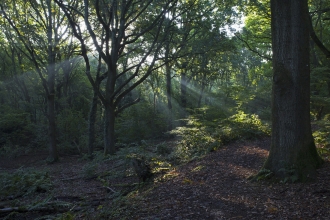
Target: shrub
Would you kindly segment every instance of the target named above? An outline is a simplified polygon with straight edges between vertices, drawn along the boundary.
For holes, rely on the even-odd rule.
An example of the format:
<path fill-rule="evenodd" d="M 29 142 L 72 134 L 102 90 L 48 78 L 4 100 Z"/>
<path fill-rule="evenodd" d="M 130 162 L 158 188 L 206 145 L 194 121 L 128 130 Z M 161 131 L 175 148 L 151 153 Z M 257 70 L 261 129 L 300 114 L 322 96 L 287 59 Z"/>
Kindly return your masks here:
<path fill-rule="evenodd" d="M 192 115 L 187 122 L 187 127 L 180 127 L 172 131 L 172 133 L 183 137 L 175 149 L 175 153 L 178 159 L 185 162 L 205 154 L 208 152 L 216 150 L 223 145 L 236 140 L 260 138 L 259 137 L 270 135 L 270 130 L 268 125 L 263 123 L 256 115 L 250 115 L 240 111 L 238 113 L 226 119 L 220 120 L 221 119 L 210 121 L 204 120 L 200 120 L 200 113 L 198 116 Z"/>
<path fill-rule="evenodd" d="M 3 111 L 0 115 L 0 147 L 6 144 L 15 146 L 16 145 L 23 146 L 27 146 L 34 137 L 34 133 L 30 122 L 28 113 L 22 112 L 18 110 L 14 110 L 9 108 L 2 109 Z"/>
<path fill-rule="evenodd" d="M 228 143 L 228 142 L 240 139 L 252 139 L 259 138 L 263 136 L 270 135 L 270 130 L 268 124 L 264 124 L 258 117 L 257 115 L 252 114 L 252 115 L 244 113 L 243 111 L 238 111 L 238 113 L 230 117 L 222 122 L 216 130 L 216 136 L 221 139 L 223 143 Z"/>
<path fill-rule="evenodd" d="M 178 159 L 182 162 L 186 162 L 197 157 L 204 155 L 208 152 L 216 149 L 221 145 L 205 128 L 195 128 L 179 127 L 171 132 L 182 137 L 182 140 L 178 144 L 175 149 L 174 153 Z"/>
<path fill-rule="evenodd" d="M 314 123 L 318 128 L 317 130 L 313 132 L 313 136 L 315 141 L 316 146 L 317 144 L 317 149 L 321 156 L 326 157 L 328 157 L 330 154 L 330 134 L 329 130 L 330 128 L 330 124 L 329 115 L 326 115 L 323 120 Z"/>
<path fill-rule="evenodd" d="M 87 146 L 86 141 L 86 133 L 87 126 L 86 121 L 83 117 L 83 114 L 79 111 L 69 109 L 65 109 L 58 115 L 57 119 L 57 123 L 58 133 L 60 145 L 63 149 L 62 150 L 74 151 L 78 151 L 80 154 L 82 150 L 82 146 Z"/>
<path fill-rule="evenodd" d="M 118 119 L 116 125 L 116 132 L 119 142 L 126 143 L 134 142 L 140 140 L 153 138 L 161 136 L 166 130 L 167 124 L 165 115 L 161 113 L 156 112 L 151 106 L 146 103 L 140 103 L 135 106 L 130 107 L 123 112 Z"/>
<path fill-rule="evenodd" d="M 8 173 L 0 173 L 0 179 L 2 180 L 0 183 L 0 197 L 5 197 L 10 196 L 15 198 L 16 197 L 28 195 L 34 193 L 39 193 L 46 192 L 50 190 L 52 185 L 48 173 L 44 172 L 29 171 L 27 170 L 19 169 L 14 172 L 10 174 Z"/>

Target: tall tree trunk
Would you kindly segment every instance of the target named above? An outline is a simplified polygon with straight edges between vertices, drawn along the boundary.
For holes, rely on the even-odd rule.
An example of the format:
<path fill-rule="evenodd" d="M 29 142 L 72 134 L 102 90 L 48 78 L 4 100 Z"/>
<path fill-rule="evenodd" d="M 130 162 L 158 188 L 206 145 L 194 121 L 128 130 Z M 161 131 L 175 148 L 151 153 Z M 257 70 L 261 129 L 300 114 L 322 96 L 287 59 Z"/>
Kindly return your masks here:
<path fill-rule="evenodd" d="M 264 166 L 265 169 L 269 169 L 275 176 L 280 178 L 287 177 L 297 178 L 303 181 L 315 177 L 316 169 L 322 161 L 317 152 L 312 135 L 310 120 L 310 82 L 309 49 L 308 14 L 308 9 L 307 0 L 271 0 L 273 61 L 273 70 L 274 68 L 272 95 L 272 141 L 269 156 Z"/>
<path fill-rule="evenodd" d="M 48 118 L 49 128 L 49 156 L 48 160 L 51 162 L 56 162 L 58 159 L 58 154 L 56 142 L 56 133 L 55 110 L 55 53 L 53 50 L 53 29 L 52 31 L 53 26 L 52 13 L 51 0 L 47 0 L 48 14 L 48 28 L 47 32 L 48 44 L 48 63 L 47 72 L 48 76 L 47 81 L 48 92 L 47 97 L 47 107 L 48 115 L 47 113 Z"/>
<path fill-rule="evenodd" d="M 115 111 L 113 107 L 108 104 L 107 104 L 103 107 L 105 107 L 105 111 L 104 128 L 104 142 L 105 146 L 104 149 L 104 153 L 105 155 L 109 154 L 113 155 L 116 151 L 115 146 Z"/>

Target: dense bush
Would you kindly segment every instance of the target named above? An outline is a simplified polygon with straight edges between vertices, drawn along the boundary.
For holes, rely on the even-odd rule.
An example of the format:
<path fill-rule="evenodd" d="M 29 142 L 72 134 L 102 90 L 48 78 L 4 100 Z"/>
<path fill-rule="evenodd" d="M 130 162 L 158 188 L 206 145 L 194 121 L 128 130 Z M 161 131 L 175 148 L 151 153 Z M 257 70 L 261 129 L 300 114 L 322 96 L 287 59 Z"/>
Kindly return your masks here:
<path fill-rule="evenodd" d="M 0 173 L 0 198 L 8 197 L 9 196 L 14 198 L 27 195 L 34 193 L 41 193 L 49 191 L 51 188 L 51 181 L 49 176 L 47 173 L 43 172 L 28 171 L 28 170 L 19 169 L 14 172 L 10 174 L 8 173 Z"/>
<path fill-rule="evenodd" d="M 17 146 L 15 145 L 23 146 L 27 146 L 30 141 L 35 137 L 30 120 L 29 119 L 29 114 L 22 111 L 12 109 L 8 107 L 3 106 L 0 111 L 0 146 Z"/>
<path fill-rule="evenodd" d="M 147 103 L 139 103 L 127 109 L 118 117 L 116 125 L 116 132 L 119 142 L 128 143 L 151 138 L 159 137 L 166 131 L 167 127 L 166 115 L 163 113 L 155 111 L 152 106 Z"/>
<path fill-rule="evenodd" d="M 81 153 L 81 151 L 86 150 L 87 134 L 87 123 L 83 116 L 82 112 L 74 110 L 66 109 L 59 114 L 57 118 L 58 138 L 62 150 L 72 151 Z"/>
<path fill-rule="evenodd" d="M 316 146 L 317 144 L 317 149 L 320 154 L 325 157 L 329 157 L 330 155 L 330 116 L 329 114 L 325 116 L 324 119 L 316 122 L 314 122 L 314 126 L 318 128 L 313 132 L 313 136 L 315 141 Z"/>
<path fill-rule="evenodd" d="M 182 137 L 182 141 L 177 145 L 175 153 L 179 160 L 187 161 L 205 154 L 208 152 L 215 150 L 223 145 L 236 140 L 252 139 L 262 137 L 270 134 L 269 126 L 260 120 L 257 115 L 252 115 L 239 111 L 238 113 L 226 118 L 213 119 L 212 121 L 201 119 L 209 117 L 201 117 L 200 111 L 197 115 L 192 115 L 189 119 L 186 127 L 180 127 L 171 132 Z M 225 115 L 224 113 L 219 115 Z"/>
<path fill-rule="evenodd" d="M 221 122 L 219 126 L 216 130 L 215 135 L 220 139 L 222 143 L 227 143 L 234 140 L 245 139 L 253 139 L 261 137 L 266 135 L 270 135 L 270 129 L 268 124 L 262 122 L 257 115 L 251 114 L 247 114 L 239 110 L 238 113 Z"/>

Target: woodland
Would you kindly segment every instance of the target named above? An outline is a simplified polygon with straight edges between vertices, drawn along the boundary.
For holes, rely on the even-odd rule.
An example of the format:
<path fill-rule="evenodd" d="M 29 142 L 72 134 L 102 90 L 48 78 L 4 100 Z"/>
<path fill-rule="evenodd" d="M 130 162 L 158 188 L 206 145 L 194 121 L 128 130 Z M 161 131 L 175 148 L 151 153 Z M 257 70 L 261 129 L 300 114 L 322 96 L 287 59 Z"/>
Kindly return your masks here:
<path fill-rule="evenodd" d="M 330 219 L 330 62 L 330 1 L 326 0 L 1 0 L 0 6 L 0 219 L 7 219 L 263 219 Z"/>

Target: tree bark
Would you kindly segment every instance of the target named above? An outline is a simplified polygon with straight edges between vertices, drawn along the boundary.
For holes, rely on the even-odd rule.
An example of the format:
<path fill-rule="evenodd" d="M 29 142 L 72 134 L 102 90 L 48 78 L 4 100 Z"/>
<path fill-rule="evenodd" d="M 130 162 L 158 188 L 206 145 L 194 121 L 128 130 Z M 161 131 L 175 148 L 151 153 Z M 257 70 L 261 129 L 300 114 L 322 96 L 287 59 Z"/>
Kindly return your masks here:
<path fill-rule="evenodd" d="M 308 19 L 308 7 L 307 0 L 272 0 L 271 5 L 273 61 L 273 68 L 272 107 L 272 139 L 270 152 L 264 168 L 270 170 L 276 177 L 283 178 L 295 176 L 295 178 L 304 181 L 315 177 L 316 169 L 323 162 L 317 153 L 312 134 L 310 120 L 310 89 L 309 44 Z"/>
<path fill-rule="evenodd" d="M 181 112 L 181 117 L 184 118 L 186 117 L 187 100 L 187 78 L 186 71 L 185 68 L 181 74 L 180 86 L 181 94 Z"/>
<path fill-rule="evenodd" d="M 206 83 L 207 73 L 203 73 L 203 75 L 201 85 L 201 89 L 199 91 L 199 95 L 197 107 L 200 108 L 202 103 L 203 95 L 204 97 L 204 92 L 206 85 Z"/>
<path fill-rule="evenodd" d="M 104 153 L 105 155 L 109 154 L 113 155 L 116 151 L 115 146 L 115 109 L 111 106 L 108 104 L 104 106 L 105 108 L 105 112 L 104 129 L 104 142 L 105 146 L 104 149 Z"/>
<path fill-rule="evenodd" d="M 170 45 L 169 41 L 167 42 L 166 43 L 165 62 L 166 62 L 165 66 L 166 76 L 166 94 L 167 98 L 168 116 L 168 129 L 169 131 L 172 130 L 173 126 L 172 120 L 173 122 L 172 111 L 172 95 L 171 72 L 171 66 L 169 62 Z"/>
<path fill-rule="evenodd" d="M 98 101 L 98 96 L 96 91 L 94 91 L 92 101 L 90 110 L 89 114 L 88 127 L 88 154 L 91 159 L 93 156 L 94 147 L 95 141 L 95 127 L 97 111 Z"/>
<path fill-rule="evenodd" d="M 168 114 L 168 129 L 169 131 L 172 130 L 173 126 L 172 120 L 173 122 L 172 111 L 172 92 L 171 75 L 171 67 L 169 63 L 168 62 L 165 66 L 166 70 L 166 90 L 167 100 Z"/>
<path fill-rule="evenodd" d="M 53 29 L 52 31 L 53 26 L 52 13 L 51 0 L 48 0 L 47 3 L 49 17 L 48 15 L 48 28 L 47 32 L 48 44 L 48 63 L 47 72 L 48 76 L 47 81 L 48 90 L 47 97 L 47 105 L 49 128 L 49 156 L 48 160 L 51 162 L 56 162 L 59 158 L 56 143 L 56 132 L 55 109 L 55 54 L 53 50 Z"/>

